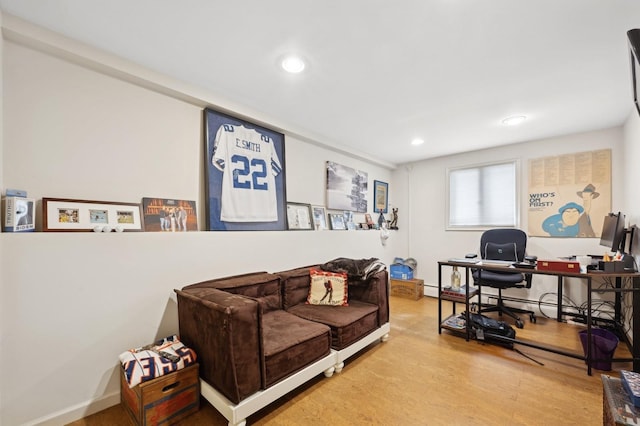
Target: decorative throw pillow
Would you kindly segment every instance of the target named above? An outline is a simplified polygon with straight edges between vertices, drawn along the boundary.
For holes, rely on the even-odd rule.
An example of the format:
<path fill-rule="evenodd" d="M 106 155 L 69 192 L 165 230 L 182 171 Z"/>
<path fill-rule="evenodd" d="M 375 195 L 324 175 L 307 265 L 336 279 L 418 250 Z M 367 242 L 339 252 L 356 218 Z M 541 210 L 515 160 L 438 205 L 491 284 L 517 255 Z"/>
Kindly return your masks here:
<path fill-rule="evenodd" d="M 492 260 L 513 261 L 518 261 L 517 254 L 516 243 L 506 243 L 502 244 L 494 243 L 486 243 L 485 248 L 484 259 Z"/>
<path fill-rule="evenodd" d="M 318 305 L 341 306 L 348 306 L 348 281 L 346 273 L 338 273 L 319 270 L 312 268 L 310 270 L 310 281 L 311 281 L 309 293 L 307 299 L 307 304 Z"/>

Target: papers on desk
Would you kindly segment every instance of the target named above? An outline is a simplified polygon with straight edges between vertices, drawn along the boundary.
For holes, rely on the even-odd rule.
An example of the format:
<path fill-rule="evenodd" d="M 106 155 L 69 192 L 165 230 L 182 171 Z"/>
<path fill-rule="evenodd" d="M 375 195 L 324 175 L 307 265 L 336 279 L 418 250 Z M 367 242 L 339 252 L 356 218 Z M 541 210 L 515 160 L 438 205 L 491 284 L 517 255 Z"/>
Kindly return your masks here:
<path fill-rule="evenodd" d="M 447 261 L 455 263 L 474 264 L 481 265 L 490 266 L 511 267 L 515 261 L 507 261 L 486 259 L 468 258 L 451 258 Z"/>
<path fill-rule="evenodd" d="M 480 262 L 477 263 L 480 265 L 489 266 L 493 266 L 510 267 L 513 265 L 514 261 L 508 261 L 496 260 L 484 259 Z"/>
<path fill-rule="evenodd" d="M 476 264 L 481 260 L 474 258 L 451 258 L 447 260 L 450 262 L 461 263 L 472 264 Z"/>

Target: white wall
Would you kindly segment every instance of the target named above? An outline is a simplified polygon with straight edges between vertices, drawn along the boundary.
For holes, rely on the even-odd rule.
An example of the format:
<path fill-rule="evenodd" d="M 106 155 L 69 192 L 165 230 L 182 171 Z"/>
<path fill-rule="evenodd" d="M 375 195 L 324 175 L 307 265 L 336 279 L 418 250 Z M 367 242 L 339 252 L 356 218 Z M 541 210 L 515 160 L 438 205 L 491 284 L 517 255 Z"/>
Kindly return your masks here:
<path fill-rule="evenodd" d="M 624 145 L 625 193 L 625 209 L 629 214 L 633 224 L 640 224 L 640 198 L 639 194 L 640 170 L 638 166 L 638 160 L 640 160 L 640 116 L 634 107 L 624 125 Z"/>
<path fill-rule="evenodd" d="M 624 126 L 624 168 L 625 172 L 624 181 L 624 210 L 627 214 L 630 223 L 640 226 L 640 167 L 638 167 L 640 160 L 640 116 L 634 106 Z M 632 246 L 633 252 L 636 261 L 640 266 L 640 232 L 636 232 Z"/>
<path fill-rule="evenodd" d="M 256 270 L 276 271 L 326 261 L 336 257 L 377 257 L 388 263 L 395 255 L 396 234 L 383 248 L 377 231 L 241 232 L 206 232 L 178 233 L 60 233 L 0 234 L 0 343 L 0 424 L 65 423 L 119 402 L 118 355 L 125 350 L 178 332 L 177 310 L 173 289 L 201 280 Z M 139 73 L 138 67 L 42 32 L 28 28 L 19 37 L 14 34 L 3 42 L 3 127 L 1 187 L 26 189 L 33 198 L 54 197 L 139 203 L 143 196 L 197 200 L 201 229 L 204 223 L 202 105 L 209 104 L 232 108 L 209 94 L 195 90 L 177 98 L 135 83 L 110 76 Z M 375 179 L 390 182 L 391 171 L 385 167 L 335 151 L 285 135 L 288 200 L 324 205 L 325 161 L 331 160 L 368 172 L 370 184 Z M 108 64 L 86 61 L 86 54 L 104 57 Z M 269 121 L 267 116 L 250 116 L 257 121 Z M 12 31 L 23 29 L 12 21 Z M 44 48 L 42 40 L 56 45 Z M 111 72 L 114 65 L 122 72 Z"/>
<path fill-rule="evenodd" d="M 431 287 L 424 290 L 435 297 L 438 277 L 437 261 L 455 257 L 462 257 L 467 253 L 479 253 L 480 231 L 446 231 L 446 168 L 474 165 L 510 159 L 519 160 L 520 168 L 521 229 L 527 231 L 528 181 L 528 160 L 535 158 L 608 148 L 612 148 L 612 209 L 624 211 L 624 181 L 623 138 L 622 127 L 523 143 L 418 162 L 396 169 L 393 174 L 393 182 L 409 181 L 406 207 L 410 219 L 408 239 L 408 255 L 418 259 L 418 275 Z M 572 239 L 529 237 L 527 250 L 529 254 L 536 255 L 541 259 L 552 259 L 573 254 L 602 253 L 605 249 L 599 246 L 599 239 L 592 238 Z M 556 280 L 552 277 L 536 276 L 531 290 L 509 290 L 509 296 L 537 301 L 542 293 L 556 291 Z M 580 303 L 587 298 L 582 286 L 566 286 L 565 295 Z M 448 284 L 451 270 L 443 267 L 443 283 Z"/>

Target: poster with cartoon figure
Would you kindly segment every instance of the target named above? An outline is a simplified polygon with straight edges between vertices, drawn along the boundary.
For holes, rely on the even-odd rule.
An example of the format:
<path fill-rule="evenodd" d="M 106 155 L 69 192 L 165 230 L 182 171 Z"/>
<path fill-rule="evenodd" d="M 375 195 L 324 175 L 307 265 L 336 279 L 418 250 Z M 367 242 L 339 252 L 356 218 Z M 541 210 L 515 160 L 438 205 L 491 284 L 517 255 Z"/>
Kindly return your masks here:
<path fill-rule="evenodd" d="M 529 181 L 528 232 L 530 236 L 577 238 L 599 238 L 604 217 L 611 211 L 611 149 L 602 150 L 529 160 Z"/>

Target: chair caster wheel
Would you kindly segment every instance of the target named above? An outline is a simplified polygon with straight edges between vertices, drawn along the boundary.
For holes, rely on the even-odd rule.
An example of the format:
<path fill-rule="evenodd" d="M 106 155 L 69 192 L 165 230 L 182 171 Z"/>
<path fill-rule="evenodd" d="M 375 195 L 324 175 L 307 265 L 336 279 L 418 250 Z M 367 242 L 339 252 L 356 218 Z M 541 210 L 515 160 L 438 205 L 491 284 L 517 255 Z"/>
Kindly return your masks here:
<path fill-rule="evenodd" d="M 536 316 L 532 314 L 531 316 L 530 314 L 530 322 L 534 323 L 534 325 L 537 321 L 537 320 Z"/>
<path fill-rule="evenodd" d="M 522 320 L 518 319 L 517 321 L 516 319 L 516 327 L 522 329 L 524 326 L 524 324 Z"/>

